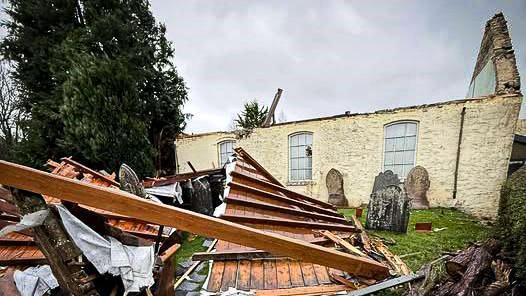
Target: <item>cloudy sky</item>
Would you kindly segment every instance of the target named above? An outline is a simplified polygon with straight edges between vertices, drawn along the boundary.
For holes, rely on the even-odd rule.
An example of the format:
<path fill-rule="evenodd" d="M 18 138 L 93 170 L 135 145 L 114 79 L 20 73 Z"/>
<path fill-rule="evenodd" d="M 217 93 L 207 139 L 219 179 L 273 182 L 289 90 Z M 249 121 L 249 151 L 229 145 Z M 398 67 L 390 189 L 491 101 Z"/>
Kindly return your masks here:
<path fill-rule="evenodd" d="M 175 43 L 176 63 L 189 88 L 190 99 L 184 111 L 194 114 L 187 127 L 187 132 L 201 132 L 227 129 L 234 116 L 246 101 L 255 98 L 269 106 L 277 88 L 285 89 L 277 111 L 287 121 L 340 114 L 346 111 L 359 112 L 462 98 L 466 94 L 486 21 L 498 11 L 503 11 L 508 20 L 522 78 L 522 85 L 526 85 L 526 1 L 396 1 L 203 1 L 182 1 L 152 0 L 152 10 L 158 20 L 166 24 L 168 38 Z"/>

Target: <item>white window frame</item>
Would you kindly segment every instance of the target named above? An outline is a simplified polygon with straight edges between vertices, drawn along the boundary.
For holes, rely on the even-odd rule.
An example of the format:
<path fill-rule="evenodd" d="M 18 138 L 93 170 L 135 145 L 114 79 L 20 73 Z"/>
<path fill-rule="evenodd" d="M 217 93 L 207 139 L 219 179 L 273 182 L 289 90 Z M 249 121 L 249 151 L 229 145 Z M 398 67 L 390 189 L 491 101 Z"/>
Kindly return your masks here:
<path fill-rule="evenodd" d="M 232 139 L 224 139 L 226 140 L 221 140 L 221 141 L 217 143 L 218 159 L 218 163 L 219 167 L 223 167 L 226 162 L 224 163 L 222 163 L 222 156 L 223 154 L 227 154 L 227 158 L 234 153 L 234 149 L 235 147 L 236 141 Z M 223 153 L 221 150 L 221 148 L 224 144 L 228 144 L 226 143 L 232 143 L 232 154 L 231 152 L 228 156 L 228 151 L 227 153 Z"/>
<path fill-rule="evenodd" d="M 304 131 L 299 131 L 301 132 L 296 132 L 288 136 L 288 143 L 287 148 L 288 154 L 287 152 L 288 158 L 288 179 L 290 183 L 295 183 L 308 182 L 313 180 L 312 176 L 313 174 L 313 155 L 314 155 L 313 151 L 314 137 L 312 132 Z M 292 162 L 291 164 L 292 157 L 291 153 L 292 143 L 292 138 L 296 136 L 302 135 L 302 134 L 311 136 L 312 142 L 310 145 L 311 149 L 311 153 L 310 160 L 311 158 L 310 167 L 310 178 L 297 179 L 293 179 L 292 176 Z M 298 146 L 294 146 L 294 147 L 298 147 L 301 145 L 296 145 Z"/>
<path fill-rule="evenodd" d="M 401 120 L 392 122 L 389 123 L 384 125 L 383 131 L 382 144 L 383 150 L 382 148 L 382 153 L 381 164 L 382 172 L 386 171 L 385 161 L 386 149 L 385 143 L 386 145 L 386 131 L 388 127 L 395 125 L 402 124 L 411 123 L 416 125 L 415 140 L 415 145 L 413 159 L 413 167 L 417 166 L 417 159 L 419 132 L 419 125 L 420 125 L 419 121 L 415 120 Z M 401 181 L 405 181 L 406 175 L 402 176 L 398 176 L 398 177 Z M 396 152 L 396 150 L 393 151 Z"/>

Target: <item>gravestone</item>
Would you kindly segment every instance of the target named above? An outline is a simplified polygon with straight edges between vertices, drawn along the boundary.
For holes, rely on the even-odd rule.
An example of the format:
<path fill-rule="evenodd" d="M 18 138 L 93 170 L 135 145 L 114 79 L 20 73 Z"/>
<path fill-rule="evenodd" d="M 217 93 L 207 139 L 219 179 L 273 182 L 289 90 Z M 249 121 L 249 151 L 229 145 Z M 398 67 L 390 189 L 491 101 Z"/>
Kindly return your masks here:
<path fill-rule="evenodd" d="M 375 179 L 372 192 L 373 193 L 380 190 L 385 188 L 390 185 L 397 185 L 397 187 L 400 183 L 400 181 L 397 175 L 395 174 L 390 170 L 386 170 L 384 173 L 380 172 L 378 176 L 375 177 Z"/>
<path fill-rule="evenodd" d="M 399 179 L 393 172 L 388 170 L 387 172 L 381 173 L 376 177 L 371 196 L 369 201 L 366 220 L 366 228 L 370 229 L 396 231 L 394 232 L 406 233 L 409 219 L 409 212 L 410 202 L 406 193 L 399 185 Z"/>
<path fill-rule="evenodd" d="M 427 191 L 429 190 L 430 184 L 429 176 L 427 171 L 424 167 L 420 166 L 415 166 L 409 173 L 404 183 L 405 190 L 408 196 L 411 201 L 411 207 L 414 209 L 429 209 L 429 202 L 427 198 Z"/>
<path fill-rule="evenodd" d="M 328 173 L 326 177 L 326 184 L 328 191 L 329 195 L 328 202 L 333 205 L 337 206 L 348 207 L 348 201 L 344 194 L 343 179 L 343 175 L 336 169 L 332 168 Z"/>

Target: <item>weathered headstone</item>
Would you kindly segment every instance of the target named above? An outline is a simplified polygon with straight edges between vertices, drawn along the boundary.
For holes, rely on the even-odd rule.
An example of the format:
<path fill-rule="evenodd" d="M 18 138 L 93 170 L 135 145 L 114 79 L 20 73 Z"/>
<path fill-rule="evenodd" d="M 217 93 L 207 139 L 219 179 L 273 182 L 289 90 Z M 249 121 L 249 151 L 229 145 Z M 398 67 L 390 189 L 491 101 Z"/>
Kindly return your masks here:
<path fill-rule="evenodd" d="M 343 175 L 336 169 L 332 168 L 328 173 L 326 177 L 326 184 L 328 191 L 329 195 L 328 202 L 336 206 L 341 206 L 345 207 L 348 206 L 348 201 L 344 194 L 343 179 Z"/>
<path fill-rule="evenodd" d="M 408 196 L 405 192 L 399 185 L 399 179 L 393 172 L 388 170 L 387 172 L 381 173 L 376 177 L 371 196 L 369 201 L 366 220 L 366 228 L 370 229 L 385 230 L 406 233 L 409 219 L 409 210 L 410 204 Z"/>
<path fill-rule="evenodd" d="M 395 174 L 390 170 L 386 170 L 384 173 L 380 172 L 378 176 L 375 177 L 375 179 L 372 192 L 373 193 L 385 188 L 390 185 L 399 185 L 400 181 L 397 175 Z"/>
<path fill-rule="evenodd" d="M 408 196 L 411 201 L 411 207 L 414 209 L 429 209 L 429 202 L 427 198 L 427 191 L 429 190 L 430 184 L 429 176 L 427 171 L 424 167 L 420 166 L 415 166 L 409 173 L 404 183 L 405 190 Z"/>

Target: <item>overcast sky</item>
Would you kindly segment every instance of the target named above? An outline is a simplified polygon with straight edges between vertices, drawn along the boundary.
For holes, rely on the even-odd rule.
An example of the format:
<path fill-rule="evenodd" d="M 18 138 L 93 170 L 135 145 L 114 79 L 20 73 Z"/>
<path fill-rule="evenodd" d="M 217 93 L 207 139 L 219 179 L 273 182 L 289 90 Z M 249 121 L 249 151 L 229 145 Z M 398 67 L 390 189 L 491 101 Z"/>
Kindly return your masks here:
<path fill-rule="evenodd" d="M 467 91 L 486 21 L 499 11 L 503 12 L 508 20 L 523 86 L 526 66 L 526 1 L 371 1 L 188 1 L 151 0 L 152 9 L 157 20 L 166 24 L 168 38 L 174 42 L 176 50 L 175 62 L 189 89 L 189 100 L 184 111 L 194 114 L 187 127 L 187 132 L 201 132 L 227 129 L 232 119 L 246 101 L 255 98 L 269 106 L 277 88 L 285 89 L 276 114 L 283 113 L 287 121 L 340 114 L 346 111 L 360 112 L 463 98 Z"/>

